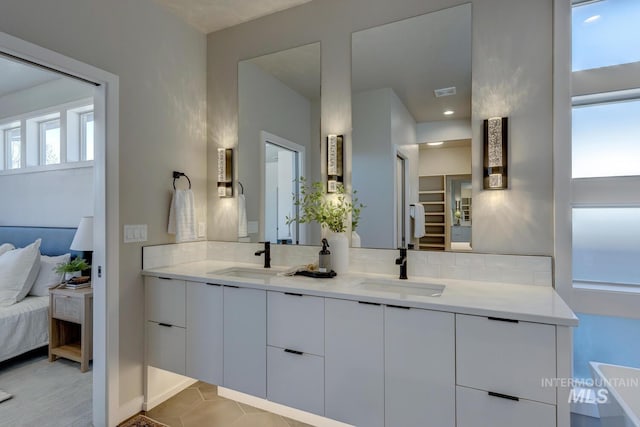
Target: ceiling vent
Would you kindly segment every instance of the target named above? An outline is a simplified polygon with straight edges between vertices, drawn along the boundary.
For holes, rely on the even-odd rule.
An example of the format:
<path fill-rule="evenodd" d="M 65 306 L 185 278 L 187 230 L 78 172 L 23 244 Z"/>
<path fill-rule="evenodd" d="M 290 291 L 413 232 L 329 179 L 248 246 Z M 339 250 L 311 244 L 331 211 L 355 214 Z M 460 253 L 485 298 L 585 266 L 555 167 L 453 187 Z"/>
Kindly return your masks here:
<path fill-rule="evenodd" d="M 437 98 L 455 95 L 456 93 L 456 87 L 450 87 L 446 88 L 443 88 L 434 90 L 435 97 Z"/>

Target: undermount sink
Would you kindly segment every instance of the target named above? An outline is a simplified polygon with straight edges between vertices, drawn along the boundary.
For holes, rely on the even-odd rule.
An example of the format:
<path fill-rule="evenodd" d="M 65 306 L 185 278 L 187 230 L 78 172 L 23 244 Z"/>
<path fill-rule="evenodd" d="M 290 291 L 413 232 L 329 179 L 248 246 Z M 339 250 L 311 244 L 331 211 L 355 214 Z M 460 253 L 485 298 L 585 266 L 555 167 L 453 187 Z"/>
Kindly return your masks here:
<path fill-rule="evenodd" d="M 276 276 L 279 272 L 279 270 L 274 270 L 262 268 L 236 267 L 230 267 L 230 268 L 209 272 L 209 274 L 212 274 L 237 278 L 261 279 L 265 279 Z"/>
<path fill-rule="evenodd" d="M 412 296 L 439 297 L 445 289 L 445 285 L 413 282 L 401 282 L 389 280 L 366 279 L 359 286 L 366 290 L 398 294 L 405 296 Z"/>

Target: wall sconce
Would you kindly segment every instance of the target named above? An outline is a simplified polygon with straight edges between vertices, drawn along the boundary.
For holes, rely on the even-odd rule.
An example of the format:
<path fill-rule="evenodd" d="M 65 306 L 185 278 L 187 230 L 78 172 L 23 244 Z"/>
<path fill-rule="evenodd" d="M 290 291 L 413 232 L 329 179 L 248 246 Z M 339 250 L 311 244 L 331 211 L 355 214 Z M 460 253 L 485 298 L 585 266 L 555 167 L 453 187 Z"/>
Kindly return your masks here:
<path fill-rule="evenodd" d="M 230 148 L 218 148 L 217 163 L 218 172 L 217 179 L 218 197 L 233 197 L 233 150 Z"/>
<path fill-rule="evenodd" d="M 508 157 L 508 118 L 504 117 L 495 117 L 484 120 L 484 153 L 483 186 L 484 189 L 508 189 L 508 175 L 507 171 Z"/>
<path fill-rule="evenodd" d="M 337 184 L 343 182 L 343 135 L 327 135 L 327 193 L 335 193 L 337 190 Z"/>

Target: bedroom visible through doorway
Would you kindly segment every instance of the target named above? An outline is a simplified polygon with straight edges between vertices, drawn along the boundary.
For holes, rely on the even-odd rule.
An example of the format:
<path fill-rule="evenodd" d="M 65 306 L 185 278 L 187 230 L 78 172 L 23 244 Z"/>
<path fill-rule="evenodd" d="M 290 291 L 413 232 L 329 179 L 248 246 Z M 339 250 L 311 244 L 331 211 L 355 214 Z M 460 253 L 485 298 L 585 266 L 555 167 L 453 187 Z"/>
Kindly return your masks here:
<path fill-rule="evenodd" d="M 59 425 L 88 425 L 92 423 L 92 365 L 85 374 L 80 371 L 80 364 L 74 361 L 83 348 L 85 353 L 93 347 L 92 309 L 79 311 L 74 293 L 89 296 L 93 289 L 66 290 L 50 296 L 49 288 L 59 285 L 65 276 L 56 271 L 56 267 L 75 258 L 90 259 L 94 248 L 92 224 L 87 230 L 80 230 L 79 225 L 94 217 L 97 198 L 104 198 L 104 187 L 96 184 L 95 160 L 103 161 L 104 146 L 97 149 L 105 137 L 96 138 L 96 128 L 104 129 L 105 124 L 96 122 L 105 115 L 95 113 L 96 85 L 3 54 L 0 49 L 0 201 L 0 243 L 6 252 L 0 255 L 0 264 L 5 270 L 14 272 L 20 278 L 0 280 L 0 288 L 9 284 L 23 287 L 13 301 L 0 301 L 0 389 L 11 397 L 0 404 L 0 419 L 9 424 L 32 425 L 54 425 L 51 420 L 52 408 L 64 406 L 68 408 Z M 42 392 L 48 396 L 46 405 L 33 405 Z M 48 342 L 56 342 L 58 351 L 51 355 Z M 105 242 L 97 235 L 95 245 L 104 248 Z M 86 303 L 93 308 L 92 299 L 85 299 Z M 81 274 L 93 275 L 89 269 Z M 58 335 L 50 335 L 50 331 L 58 331 Z M 16 267 L 28 270 L 28 274 Z"/>

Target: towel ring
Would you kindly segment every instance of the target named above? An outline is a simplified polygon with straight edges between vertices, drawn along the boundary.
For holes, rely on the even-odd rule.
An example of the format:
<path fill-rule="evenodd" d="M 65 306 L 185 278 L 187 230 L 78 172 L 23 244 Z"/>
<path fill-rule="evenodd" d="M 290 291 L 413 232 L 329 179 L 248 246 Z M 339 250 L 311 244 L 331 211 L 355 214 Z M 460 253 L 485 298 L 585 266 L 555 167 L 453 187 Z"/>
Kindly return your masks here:
<path fill-rule="evenodd" d="M 178 179 L 183 176 L 188 180 L 189 185 L 189 189 L 191 189 L 191 182 L 188 176 L 184 173 L 176 171 L 173 171 L 173 186 L 174 190 L 176 189 L 176 185 L 175 184 L 177 179 Z"/>

